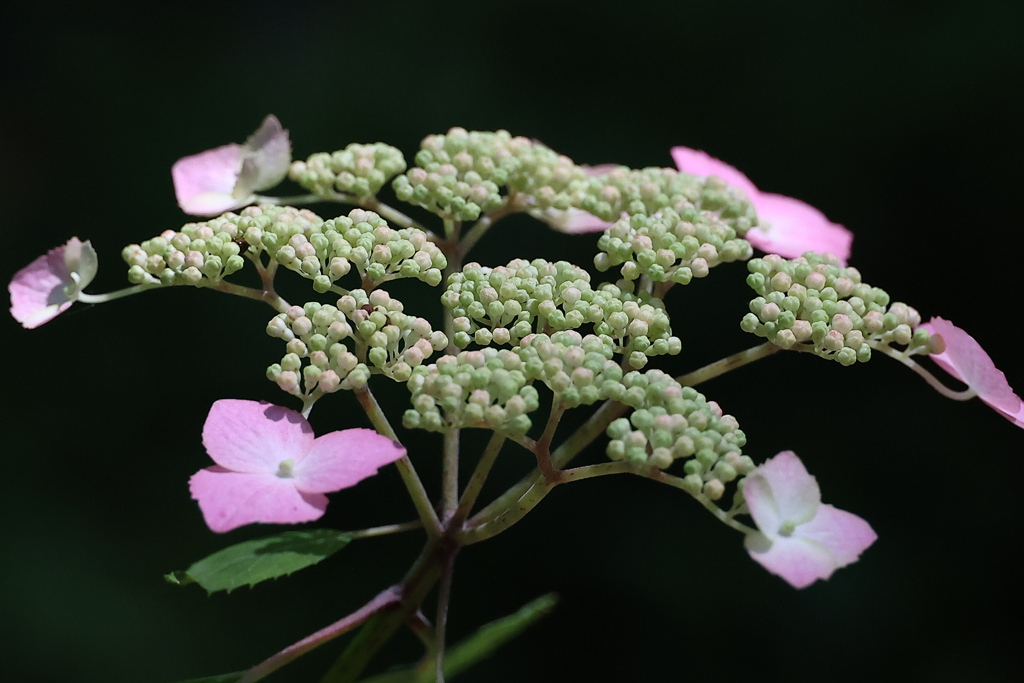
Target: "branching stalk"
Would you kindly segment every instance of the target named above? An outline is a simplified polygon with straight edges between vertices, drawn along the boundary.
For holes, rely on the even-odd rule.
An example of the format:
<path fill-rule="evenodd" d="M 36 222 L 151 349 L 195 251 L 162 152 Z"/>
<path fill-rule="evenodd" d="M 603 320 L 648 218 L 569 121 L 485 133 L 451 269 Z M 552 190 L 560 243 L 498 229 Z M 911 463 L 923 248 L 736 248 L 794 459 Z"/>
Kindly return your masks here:
<path fill-rule="evenodd" d="M 381 593 L 365 605 L 349 615 L 297 642 L 245 672 L 238 683 L 254 683 L 308 652 L 360 625 L 385 608 L 398 602 L 401 597 L 397 586 L 392 586 Z"/>
<path fill-rule="evenodd" d="M 407 455 L 395 462 L 397 467 L 422 523 L 429 536 L 434 537 L 440 535 L 440 523 L 431 503 L 428 495 L 410 460 Z M 375 429 L 380 433 L 398 443 L 397 435 L 384 414 L 367 384 L 354 392 L 356 396 Z"/>

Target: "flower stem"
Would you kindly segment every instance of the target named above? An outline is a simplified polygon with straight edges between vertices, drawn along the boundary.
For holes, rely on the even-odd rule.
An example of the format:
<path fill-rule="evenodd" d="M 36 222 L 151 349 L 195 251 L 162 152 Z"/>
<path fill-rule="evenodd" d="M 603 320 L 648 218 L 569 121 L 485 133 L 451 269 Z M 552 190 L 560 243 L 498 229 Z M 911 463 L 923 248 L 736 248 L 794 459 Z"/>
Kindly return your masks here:
<path fill-rule="evenodd" d="M 251 288 L 238 285 L 222 280 L 214 284 L 204 285 L 202 280 L 198 286 L 229 294 L 245 297 L 266 303 L 279 312 L 285 312 L 290 308 L 290 304 L 272 290 Z"/>
<path fill-rule="evenodd" d="M 84 292 L 79 292 L 77 297 L 80 302 L 91 304 L 98 304 L 103 303 L 139 293 L 163 287 L 162 285 L 153 283 L 143 283 L 119 290 L 102 294 L 88 294 Z"/>
<path fill-rule="evenodd" d="M 407 455 L 399 459 L 395 463 L 425 529 L 432 538 L 440 535 L 440 523 L 431 503 L 428 495 L 410 460 Z M 378 432 L 391 439 L 398 442 L 397 436 L 369 388 L 370 387 L 366 385 L 354 392 L 361 405 L 375 428 Z"/>
<path fill-rule="evenodd" d="M 360 625 L 385 608 L 398 602 L 400 598 L 399 590 L 393 586 L 382 592 L 361 608 L 332 624 L 297 642 L 245 672 L 238 683 L 254 683 L 306 653 Z"/>
<path fill-rule="evenodd" d="M 891 357 L 912 370 L 919 375 L 931 386 L 943 395 L 953 400 L 962 401 L 968 400 L 977 396 L 976 392 L 970 388 L 960 391 L 953 390 L 947 387 L 926 369 L 902 353 L 890 347 L 886 344 L 872 344 L 873 348 Z"/>
<path fill-rule="evenodd" d="M 455 552 L 447 556 L 443 567 L 440 581 L 435 628 L 435 645 L 434 650 L 436 679 L 436 683 L 444 683 L 444 672 L 443 667 L 444 663 L 446 631 L 448 611 L 450 602 Z"/>
<path fill-rule="evenodd" d="M 408 522 L 375 527 L 344 533 L 353 540 L 375 537 L 399 533 L 420 528 L 424 525 L 420 519 Z"/>
<path fill-rule="evenodd" d="M 756 360 L 766 357 L 782 349 L 770 341 L 721 359 L 684 375 L 678 376 L 675 380 L 684 386 L 695 386 L 732 370 L 736 369 Z"/>
<path fill-rule="evenodd" d="M 513 202 L 507 197 L 502 206 L 482 216 L 465 234 L 459 246 L 460 257 L 464 257 L 486 233 L 492 225 L 502 218 L 512 213 L 516 210 L 517 203 Z"/>
<path fill-rule="evenodd" d="M 443 434 L 442 484 L 441 515 L 442 520 L 448 520 L 457 508 L 458 502 L 459 454 L 461 429 L 453 428 Z"/>
<path fill-rule="evenodd" d="M 465 489 L 450 522 L 455 525 L 461 525 L 468 516 L 480 493 L 494 463 L 506 439 L 504 435 L 495 432 L 488 443 Z"/>
<path fill-rule="evenodd" d="M 702 493 L 692 493 L 686 490 L 683 479 L 658 470 L 644 473 L 637 471 L 636 473 L 647 478 L 667 484 L 685 491 L 712 513 L 715 517 L 728 526 L 745 534 L 753 533 L 757 531 L 735 520 L 730 514 L 720 508 L 710 499 Z"/>

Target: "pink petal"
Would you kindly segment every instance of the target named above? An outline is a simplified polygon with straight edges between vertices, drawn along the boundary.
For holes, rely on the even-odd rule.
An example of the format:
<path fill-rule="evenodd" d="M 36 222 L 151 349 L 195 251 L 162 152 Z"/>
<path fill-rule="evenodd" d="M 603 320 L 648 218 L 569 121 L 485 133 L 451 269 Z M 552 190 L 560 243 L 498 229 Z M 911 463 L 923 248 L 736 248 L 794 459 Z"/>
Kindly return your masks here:
<path fill-rule="evenodd" d="M 782 523 L 803 524 L 814 517 L 820 502 L 820 490 L 815 478 L 809 474 L 799 458 L 791 451 L 785 451 L 766 461 L 747 476 L 744 488 L 744 497 L 751 515 L 760 530 L 769 538 L 774 539 Z"/>
<path fill-rule="evenodd" d="M 304 459 L 297 462 L 294 471 L 294 484 L 298 490 L 313 493 L 323 493 L 337 491 L 354 485 L 360 481 L 377 473 L 378 469 L 403 457 L 406 452 L 404 447 L 370 429 L 356 428 L 326 434 L 315 439 L 312 447 Z"/>
<path fill-rule="evenodd" d="M 184 212 L 191 215 L 206 216 L 216 215 L 249 204 L 249 197 L 235 197 L 233 193 L 243 166 L 245 148 L 237 144 L 229 144 L 179 159 L 172 167 L 172 177 L 178 204 Z"/>
<path fill-rule="evenodd" d="M 17 272 L 8 287 L 11 300 L 10 312 L 15 319 L 28 329 L 33 329 L 49 321 L 71 306 L 72 301 L 65 292 L 65 287 L 74 283 L 66 266 L 64 256 L 66 245 L 62 245 L 39 257 Z"/>
<path fill-rule="evenodd" d="M 209 455 L 218 465 L 236 472 L 258 473 L 275 476 L 282 461 L 290 459 L 297 463 L 308 454 L 314 443 L 313 431 L 307 421 L 297 412 L 267 403 L 245 400 L 225 399 L 216 401 L 211 408 L 203 429 L 203 443 Z"/>
<path fill-rule="evenodd" d="M 246 194 L 271 188 L 281 182 L 287 174 L 291 163 L 291 146 L 288 131 L 283 129 L 278 119 L 273 115 L 268 115 L 262 123 L 260 128 L 247 139 L 245 146 L 250 153 L 246 158 L 240 183 L 245 189 L 236 188 L 235 195 L 242 191 Z"/>
<path fill-rule="evenodd" d="M 780 537 L 772 539 L 769 547 L 764 547 L 765 538 L 754 534 L 747 536 L 745 544 L 751 557 L 770 572 L 779 576 L 796 588 L 804 588 L 819 579 L 828 579 L 837 567 L 835 558 L 820 544 L 797 537 Z"/>
<path fill-rule="evenodd" d="M 613 225 L 614 223 L 605 221 L 581 209 L 571 208 L 564 211 L 552 209 L 535 214 L 553 229 L 568 234 L 582 234 L 596 232 L 602 232 Z"/>
<path fill-rule="evenodd" d="M 954 377 L 968 385 L 986 403 L 1020 426 L 1024 426 L 1021 422 L 1022 401 L 1011 388 L 1003 372 L 998 370 L 989 356 L 975 339 L 963 330 L 942 318 L 934 317 L 928 322 L 920 326 L 932 333 L 940 335 L 947 346 L 943 353 L 930 356 L 936 363 Z"/>
<path fill-rule="evenodd" d="M 291 478 L 282 478 L 270 473 L 244 473 L 232 472 L 219 467 L 212 467 L 198 471 L 190 480 L 190 490 L 193 499 L 197 500 L 208 527 L 214 532 L 223 533 L 243 525 L 256 522 L 282 524 L 292 524 L 316 520 L 323 515 L 328 501 L 326 497 L 320 494 L 298 492 Z"/>
<path fill-rule="evenodd" d="M 765 252 L 778 254 L 787 258 L 796 258 L 809 251 L 835 254 L 845 266 L 850 256 L 853 234 L 844 227 L 828 220 L 822 212 L 806 203 L 794 198 L 768 193 L 762 193 L 752 199 L 761 227 L 750 230 L 745 237 L 755 247 Z"/>
<path fill-rule="evenodd" d="M 596 177 L 613 171 L 620 168 L 624 168 L 622 164 L 607 163 L 590 166 L 585 164 L 580 166 L 586 173 L 590 177 Z"/>
<path fill-rule="evenodd" d="M 836 568 L 844 567 L 858 560 L 859 556 L 877 539 L 877 535 L 865 520 L 854 514 L 834 507 L 828 504 L 821 504 L 814 518 L 805 524 L 798 526 L 792 536 L 816 543 L 827 550 L 834 559 Z"/>
<path fill-rule="evenodd" d="M 752 202 L 758 193 L 758 189 L 744 174 L 734 167 L 702 151 L 682 146 L 678 146 L 671 149 L 671 154 L 679 171 L 692 175 L 703 176 L 716 175 L 731 186 L 743 189 Z"/>

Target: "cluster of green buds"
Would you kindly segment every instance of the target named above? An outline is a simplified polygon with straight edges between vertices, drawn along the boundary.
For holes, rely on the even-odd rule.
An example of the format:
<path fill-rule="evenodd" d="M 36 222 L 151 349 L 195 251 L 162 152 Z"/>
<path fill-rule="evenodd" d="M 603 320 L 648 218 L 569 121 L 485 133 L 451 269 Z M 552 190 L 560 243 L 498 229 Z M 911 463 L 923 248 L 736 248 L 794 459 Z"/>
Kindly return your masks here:
<path fill-rule="evenodd" d="M 317 389 L 326 394 L 341 389 L 361 388 L 372 373 L 379 373 L 401 382 L 407 381 L 418 367 L 435 352 L 447 347 L 445 334 L 432 330 L 428 320 L 404 314 L 402 303 L 382 290 L 375 290 L 368 295 L 361 289 L 339 298 L 337 307 L 309 301 L 303 307 L 295 306 L 268 322 L 267 333 L 286 342 L 286 354 L 280 363 L 268 367 L 267 376 L 289 394 L 308 394 Z M 304 383 L 301 391 L 297 375 L 301 369 Z"/>
<path fill-rule="evenodd" d="M 540 379 L 551 389 L 557 402 L 568 408 L 592 404 L 618 394 L 622 386 L 623 371 L 619 364 L 612 360 L 615 350 L 613 341 L 607 336 L 588 335 L 584 337 L 574 330 L 554 332 L 551 336 L 541 334 L 525 336 L 515 350 L 523 361 L 523 370 L 528 380 Z"/>
<path fill-rule="evenodd" d="M 443 332 L 433 330 L 427 319 L 404 314 L 402 301 L 392 298 L 385 290 L 374 290 L 368 294 L 363 290 L 354 290 L 338 300 L 338 309 L 352 324 L 352 336 L 356 345 L 356 352 L 359 356 L 365 351 L 366 358 L 374 370 L 400 382 L 408 381 L 416 369 L 435 352 L 444 350 L 448 345 L 448 339 Z"/>
<path fill-rule="evenodd" d="M 375 196 L 387 181 L 406 170 L 407 165 L 401 150 L 383 143 L 365 144 L 352 143 L 344 149 L 329 153 L 316 153 L 308 157 L 306 161 L 294 161 L 289 168 L 289 177 L 316 195 L 329 196 L 336 191 L 361 199 Z"/>
<path fill-rule="evenodd" d="M 441 356 L 436 363 L 415 368 L 407 385 L 411 393 L 412 408 L 403 415 L 404 427 L 440 432 L 469 427 L 476 427 L 517 434 L 525 434 L 533 424 L 528 414 L 539 407 L 538 391 L 528 383 L 521 357 L 511 350 L 486 348 L 478 351 L 464 351 L 454 355 Z"/>
<path fill-rule="evenodd" d="M 612 284 L 604 284 L 597 290 L 591 289 L 589 273 L 565 261 L 552 263 L 541 259 L 530 261 L 517 258 L 504 267 L 488 268 L 473 262 L 449 277 L 447 290 L 442 296 L 442 303 L 452 311 L 455 332 L 453 342 L 461 349 L 474 342 L 480 345 L 518 343 L 529 334 L 577 329 L 586 324 L 593 324 L 595 334 L 612 338 L 615 352 L 627 355 L 629 364 L 635 368 L 644 367 L 651 356 L 679 354 L 681 341 L 672 335 L 668 316 L 660 299 L 643 292 L 639 296 L 629 293 Z"/>
<path fill-rule="evenodd" d="M 782 348 L 806 351 L 848 365 L 869 360 L 873 346 L 899 344 L 910 354 L 941 352 L 940 341 L 932 338 L 926 329 L 917 328 L 922 319 L 915 309 L 903 303 L 890 303 L 889 295 L 883 290 L 863 283 L 859 271 L 851 267 L 843 267 L 831 256 L 809 252 L 802 257 L 790 260 L 774 254 L 749 261 L 747 282 L 759 295 L 750 302 L 750 312 L 741 321 L 741 329 L 768 339 Z"/>
<path fill-rule="evenodd" d="M 353 336 L 353 330 L 343 313 L 333 306 L 310 302 L 302 306 L 295 306 L 271 319 L 267 326 L 267 334 L 286 341 L 286 354 L 281 361 L 268 367 L 267 377 L 288 393 L 299 396 L 309 395 L 315 391 L 331 393 L 340 389 L 356 389 L 366 385 L 371 371 L 342 341 Z"/>
<path fill-rule="evenodd" d="M 425 138 L 415 158 L 416 166 L 394 180 L 393 187 L 399 199 L 415 204 L 443 217 L 460 221 L 475 220 L 481 214 L 501 207 L 505 201 L 500 188 L 507 186 L 509 195 L 517 195 L 522 207 L 531 206 L 567 209 L 578 204 L 585 196 L 588 179 L 587 172 L 563 155 L 559 155 L 544 145 L 524 137 L 513 137 L 507 131 L 487 132 L 468 132 L 462 128 L 451 128 L 446 135 L 432 135 Z"/>
<path fill-rule="evenodd" d="M 683 387 L 669 375 L 656 369 L 645 372 L 631 372 L 623 376 L 621 401 L 636 408 L 629 418 L 620 418 L 609 424 L 607 454 L 613 460 L 626 460 L 637 466 L 666 470 L 677 459 L 685 459 L 683 485 L 687 491 L 718 501 L 725 493 L 726 485 L 754 469 L 754 462 L 740 451 L 747 441 L 734 416 L 724 415 L 717 403 L 707 401 L 704 396 L 691 387 Z"/>
<path fill-rule="evenodd" d="M 122 257 L 129 266 L 128 279 L 134 284 L 190 285 L 199 286 L 205 281 L 215 283 L 224 277 L 241 269 L 244 265 L 243 255 L 249 247 L 237 226 L 239 217 L 233 214 L 200 223 L 185 224 L 180 231 L 166 230 L 158 236 L 138 244 L 131 244 L 122 249 Z"/>
<path fill-rule="evenodd" d="M 716 176 L 702 177 L 682 173 L 670 168 L 650 167 L 636 170 L 621 167 L 593 177 L 588 182 L 586 196 L 575 205 L 606 221 L 617 221 L 623 212 L 630 216 L 640 214 L 650 216 L 666 209 L 671 209 L 688 221 L 696 223 L 700 215 L 713 224 L 723 223 L 735 233 L 727 238 L 741 237 L 758 222 L 753 206 L 742 192 L 732 189 Z"/>
<path fill-rule="evenodd" d="M 442 282 L 442 269 L 448 264 L 445 256 L 423 231 L 415 228 L 392 229 L 377 213 L 354 208 L 348 215 L 324 221 L 311 212 L 287 207 L 263 205 L 245 209 L 240 218 L 228 213 L 224 218 L 236 221 L 246 243 L 255 250 L 264 250 L 278 263 L 312 281 L 314 290 L 321 293 L 333 290 L 335 282 L 347 275 L 354 267 L 368 289 L 383 282 L 404 277 L 414 277 L 433 286 Z"/>
<path fill-rule="evenodd" d="M 631 282 L 644 273 L 653 281 L 688 284 L 693 277 L 704 278 L 711 268 L 721 263 L 750 259 L 753 247 L 739 235 L 734 227 L 713 213 L 703 213 L 692 207 L 677 212 L 672 209 L 664 209 L 653 215 L 639 213 L 622 217 L 598 239 L 598 248 L 602 251 L 595 256 L 594 265 L 603 272 L 614 266 L 622 265 L 620 271 L 623 279 Z"/>

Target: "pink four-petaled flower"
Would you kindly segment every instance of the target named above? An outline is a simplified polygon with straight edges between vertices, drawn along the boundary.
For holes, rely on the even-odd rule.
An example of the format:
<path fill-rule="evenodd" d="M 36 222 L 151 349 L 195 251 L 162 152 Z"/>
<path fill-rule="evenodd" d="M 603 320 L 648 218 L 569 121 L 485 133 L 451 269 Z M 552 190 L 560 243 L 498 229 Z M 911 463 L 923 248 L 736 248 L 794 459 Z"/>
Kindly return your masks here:
<path fill-rule="evenodd" d="M 323 516 L 328 500 L 324 494 L 347 488 L 376 473 L 379 468 L 403 457 L 406 451 L 401 445 L 369 429 L 358 428 L 338 431 L 315 437 L 309 423 L 296 411 L 266 403 L 244 400 L 224 399 L 213 404 L 203 429 L 203 443 L 216 465 L 199 471 L 190 480 L 190 490 L 211 530 L 222 533 L 252 522 L 289 524 L 311 521 Z"/>
<path fill-rule="evenodd" d="M 830 221 L 821 211 L 795 198 L 761 191 L 739 170 L 702 151 L 678 145 L 670 151 L 680 172 L 703 176 L 716 175 L 729 185 L 744 190 L 756 211 L 760 222 L 767 225 L 767 229 L 757 228 L 748 231 L 745 238 L 754 246 L 764 252 L 777 254 L 789 258 L 796 258 L 808 251 L 832 253 L 845 264 L 850 256 L 853 235 L 847 228 Z"/>
<path fill-rule="evenodd" d="M 1003 372 L 997 369 L 994 363 L 978 342 L 964 330 L 941 318 L 935 317 L 920 326 L 933 334 L 938 334 L 944 340 L 945 350 L 941 353 L 931 354 L 931 358 L 942 368 L 956 379 L 966 384 L 983 401 L 1019 427 L 1024 427 L 1024 404 L 1010 386 Z"/>
<path fill-rule="evenodd" d="M 255 193 L 272 187 L 280 182 L 287 174 L 291 159 L 291 146 L 287 130 L 284 130 L 276 117 L 270 114 L 244 144 L 229 144 L 179 159 L 172 167 L 172 177 L 179 206 L 187 215 L 212 216 L 245 206 L 256 200 Z"/>
<path fill-rule="evenodd" d="M 98 265 L 97 255 L 89 241 L 82 242 L 76 237 L 72 237 L 67 243 L 51 250 L 17 272 L 8 287 L 11 300 L 10 314 L 24 327 L 30 329 L 35 328 L 49 321 L 70 307 L 82 291 L 94 278 Z"/>
<path fill-rule="evenodd" d="M 829 578 L 834 571 L 856 561 L 861 553 L 877 539 L 876 534 L 862 518 L 821 502 L 819 485 L 792 451 L 784 451 L 759 466 L 746 477 L 743 493 L 749 512 L 760 532 L 747 535 L 745 544 L 751 557 L 767 569 L 797 588 L 803 588 L 817 580 Z"/>

